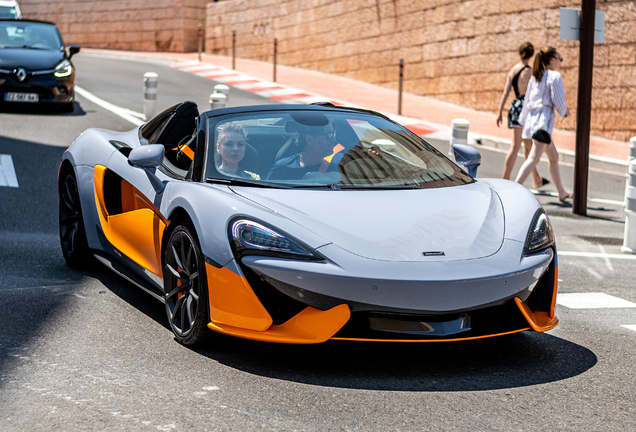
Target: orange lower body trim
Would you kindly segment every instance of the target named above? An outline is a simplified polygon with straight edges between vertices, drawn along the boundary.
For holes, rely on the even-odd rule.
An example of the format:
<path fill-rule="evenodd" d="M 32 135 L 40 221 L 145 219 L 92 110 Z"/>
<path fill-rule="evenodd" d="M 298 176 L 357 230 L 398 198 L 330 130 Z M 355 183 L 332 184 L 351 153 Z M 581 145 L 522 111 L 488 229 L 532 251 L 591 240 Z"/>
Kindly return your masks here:
<path fill-rule="evenodd" d="M 554 277 L 552 298 L 549 311 L 547 312 L 540 311 L 536 312 L 532 312 L 526 304 L 516 296 L 514 300 L 521 312 L 532 328 L 534 330 L 538 332 L 544 332 L 552 329 L 558 325 L 558 320 L 555 315 L 556 300 L 558 288 L 558 266 L 555 265 L 554 272 Z"/>
<path fill-rule="evenodd" d="M 279 325 L 271 325 L 266 331 L 260 332 L 213 323 L 209 323 L 208 327 L 216 332 L 248 339 L 271 342 L 294 344 L 311 344 L 325 342 L 340 330 L 350 318 L 350 308 L 345 304 L 341 304 L 326 311 L 322 311 L 309 306 L 286 322 Z"/>
<path fill-rule="evenodd" d="M 260 301 L 245 278 L 224 267 L 218 268 L 206 263 L 206 271 L 208 286 L 210 313 L 210 319 L 214 325 L 223 326 L 228 326 L 245 329 L 249 331 L 266 331 L 272 324 L 272 318 Z"/>
<path fill-rule="evenodd" d="M 544 332 L 553 329 L 559 322 L 556 316 L 550 316 L 550 312 L 532 312 L 526 304 L 516 296 L 514 299 L 515 302 L 533 330 L 539 332 Z"/>

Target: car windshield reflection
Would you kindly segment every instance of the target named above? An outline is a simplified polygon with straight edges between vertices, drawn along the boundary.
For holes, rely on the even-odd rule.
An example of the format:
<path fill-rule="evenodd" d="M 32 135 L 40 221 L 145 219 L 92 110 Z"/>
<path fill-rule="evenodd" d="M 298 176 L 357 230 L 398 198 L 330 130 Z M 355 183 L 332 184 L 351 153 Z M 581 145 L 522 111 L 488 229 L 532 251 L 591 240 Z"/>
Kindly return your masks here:
<path fill-rule="evenodd" d="M 46 50 L 60 50 L 63 46 L 58 31 L 55 26 L 49 24 L 20 21 L 0 21 L 0 48 L 16 48 Z"/>
<path fill-rule="evenodd" d="M 209 179 L 234 179 L 269 186 L 308 188 L 313 187 L 333 189 L 377 189 L 450 187 L 474 182 L 472 178 L 437 150 L 406 129 L 380 116 L 352 110 L 291 110 L 259 113 L 246 113 L 209 118 L 209 137 L 205 177 Z"/>

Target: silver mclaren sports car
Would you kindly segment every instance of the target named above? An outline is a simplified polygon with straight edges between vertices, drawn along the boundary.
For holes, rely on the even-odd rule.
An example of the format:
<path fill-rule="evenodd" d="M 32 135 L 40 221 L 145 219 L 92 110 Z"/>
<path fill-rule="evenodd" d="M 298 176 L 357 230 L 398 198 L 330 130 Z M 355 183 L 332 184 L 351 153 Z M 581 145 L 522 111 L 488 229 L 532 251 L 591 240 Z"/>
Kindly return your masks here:
<path fill-rule="evenodd" d="M 453 161 L 406 128 L 375 112 L 330 105 L 268 105 L 220 109 L 200 113 L 194 102 L 179 103 L 129 133 L 88 128 L 64 153 L 58 173 L 60 238 L 64 258 L 70 267 L 82 268 L 96 259 L 165 304 L 167 319 L 178 341 L 188 345 L 201 343 L 215 332 L 253 340 L 301 344 L 335 340 L 398 342 L 426 342 L 476 339 L 530 330 L 544 332 L 556 326 L 557 254 L 552 228 L 543 207 L 526 188 L 508 180 L 475 178 L 481 156 L 470 146 L 455 146 Z"/>

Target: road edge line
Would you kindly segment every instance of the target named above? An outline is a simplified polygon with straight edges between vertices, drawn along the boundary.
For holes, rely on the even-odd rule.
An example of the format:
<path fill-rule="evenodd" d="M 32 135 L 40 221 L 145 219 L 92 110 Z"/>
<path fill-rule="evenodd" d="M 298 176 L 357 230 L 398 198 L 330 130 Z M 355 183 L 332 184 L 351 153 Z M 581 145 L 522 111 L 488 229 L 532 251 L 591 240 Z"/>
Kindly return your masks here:
<path fill-rule="evenodd" d="M 76 85 L 75 90 L 78 94 L 101 107 L 111 112 L 128 121 L 138 127 L 146 122 L 141 119 L 145 117 L 144 114 L 138 113 L 129 109 L 117 106 L 98 97 L 86 90 Z"/>

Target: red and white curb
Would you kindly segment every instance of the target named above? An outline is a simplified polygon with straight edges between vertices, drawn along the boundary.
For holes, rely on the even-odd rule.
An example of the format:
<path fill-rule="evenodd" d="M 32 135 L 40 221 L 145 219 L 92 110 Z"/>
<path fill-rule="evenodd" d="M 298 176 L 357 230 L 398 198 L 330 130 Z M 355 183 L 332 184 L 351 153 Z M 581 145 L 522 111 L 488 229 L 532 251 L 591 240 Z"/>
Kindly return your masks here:
<path fill-rule="evenodd" d="M 317 102 L 329 102 L 336 106 L 348 106 L 355 107 L 355 105 L 341 101 L 331 99 L 327 97 L 307 92 L 303 90 L 281 84 L 260 79 L 237 71 L 224 68 L 208 63 L 203 63 L 196 61 L 178 62 L 171 67 L 175 69 L 213 80 L 223 84 L 283 103 L 290 104 L 309 104 Z M 449 136 L 450 128 L 444 128 L 437 125 L 426 123 L 421 120 L 387 113 L 382 114 L 401 124 L 419 136 L 435 136 L 440 135 Z"/>

